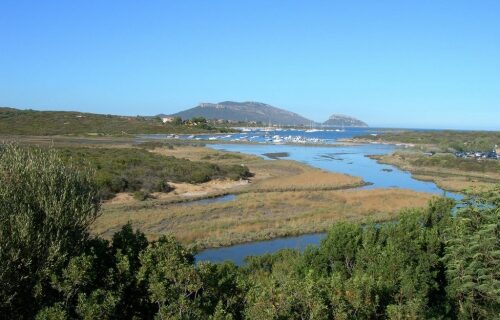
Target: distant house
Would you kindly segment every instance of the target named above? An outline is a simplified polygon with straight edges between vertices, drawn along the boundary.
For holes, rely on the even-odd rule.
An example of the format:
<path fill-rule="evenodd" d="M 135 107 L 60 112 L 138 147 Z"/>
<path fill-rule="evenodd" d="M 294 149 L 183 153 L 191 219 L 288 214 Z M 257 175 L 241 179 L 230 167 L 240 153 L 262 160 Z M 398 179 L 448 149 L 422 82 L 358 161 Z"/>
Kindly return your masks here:
<path fill-rule="evenodd" d="M 174 119 L 174 117 L 162 117 L 161 119 L 163 123 L 169 123 L 173 121 Z"/>

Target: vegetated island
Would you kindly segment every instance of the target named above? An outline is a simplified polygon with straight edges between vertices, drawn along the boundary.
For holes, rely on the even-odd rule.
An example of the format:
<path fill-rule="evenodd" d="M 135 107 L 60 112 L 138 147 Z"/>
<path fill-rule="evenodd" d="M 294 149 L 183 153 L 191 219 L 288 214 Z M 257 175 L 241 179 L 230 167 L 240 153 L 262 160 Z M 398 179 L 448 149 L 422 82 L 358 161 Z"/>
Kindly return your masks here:
<path fill-rule="evenodd" d="M 330 116 L 328 120 L 323 123 L 323 126 L 336 127 L 368 127 L 368 124 L 360 120 L 350 116 L 334 114 L 335 115 Z"/>
<path fill-rule="evenodd" d="M 404 145 L 405 149 L 397 151 L 388 155 L 375 155 L 371 157 L 382 163 L 394 165 L 404 170 L 411 172 L 416 179 L 435 182 L 441 188 L 448 191 L 461 192 L 465 191 L 475 193 L 491 189 L 500 182 L 500 148 L 500 132 L 476 131 L 461 131 L 434 130 L 430 131 L 400 131 L 361 136 L 348 140 L 352 142 L 377 143 L 387 143 Z"/>

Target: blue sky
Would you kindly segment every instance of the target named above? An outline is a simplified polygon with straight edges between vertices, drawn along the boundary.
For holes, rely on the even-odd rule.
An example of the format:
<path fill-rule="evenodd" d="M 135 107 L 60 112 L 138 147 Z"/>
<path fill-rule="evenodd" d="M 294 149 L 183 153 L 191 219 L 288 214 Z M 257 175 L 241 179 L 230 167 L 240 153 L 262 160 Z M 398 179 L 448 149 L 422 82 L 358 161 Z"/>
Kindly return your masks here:
<path fill-rule="evenodd" d="M 45 110 L 76 110 L 101 113 L 150 115 L 176 112 L 202 102 L 235 101 L 261 101 L 296 112 L 318 121 L 325 121 L 331 113 L 348 114 L 359 118 L 374 126 L 479 129 L 500 130 L 500 1 L 442 0 L 366 1 L 188 1 L 122 1 L 100 0 L 46 1 L 1 0 L 0 5 L 0 105 Z"/>

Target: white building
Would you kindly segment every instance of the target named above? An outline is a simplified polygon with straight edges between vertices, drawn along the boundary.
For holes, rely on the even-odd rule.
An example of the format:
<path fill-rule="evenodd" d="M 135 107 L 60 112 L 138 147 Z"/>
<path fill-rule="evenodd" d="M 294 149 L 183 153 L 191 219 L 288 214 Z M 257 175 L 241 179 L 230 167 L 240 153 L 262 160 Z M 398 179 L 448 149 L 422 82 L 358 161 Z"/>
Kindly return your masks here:
<path fill-rule="evenodd" d="M 163 123 L 168 123 L 173 121 L 174 119 L 174 117 L 162 117 L 161 119 Z"/>

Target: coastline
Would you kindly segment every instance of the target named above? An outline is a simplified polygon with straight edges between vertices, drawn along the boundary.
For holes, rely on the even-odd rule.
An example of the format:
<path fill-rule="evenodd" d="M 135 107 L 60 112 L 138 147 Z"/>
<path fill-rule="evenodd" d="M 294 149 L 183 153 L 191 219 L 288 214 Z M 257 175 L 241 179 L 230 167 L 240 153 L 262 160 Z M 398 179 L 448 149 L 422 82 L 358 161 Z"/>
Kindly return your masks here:
<path fill-rule="evenodd" d="M 437 186 L 446 191 L 464 194 L 468 192 L 473 194 L 479 192 L 487 190 L 494 187 L 494 185 L 500 183 L 500 174 L 480 172 L 452 169 L 444 167 L 440 167 L 418 166 L 412 165 L 410 160 L 405 158 L 401 157 L 396 153 L 385 155 L 368 155 L 368 157 L 377 161 L 378 163 L 391 165 L 401 170 L 410 172 L 414 179 L 422 181 L 429 181 L 435 183 Z M 424 157 L 419 152 L 418 157 Z"/>

